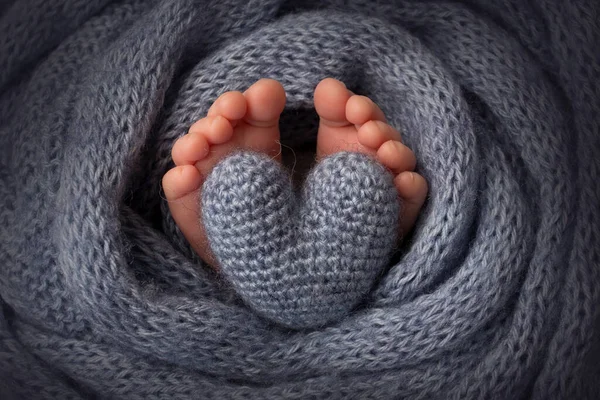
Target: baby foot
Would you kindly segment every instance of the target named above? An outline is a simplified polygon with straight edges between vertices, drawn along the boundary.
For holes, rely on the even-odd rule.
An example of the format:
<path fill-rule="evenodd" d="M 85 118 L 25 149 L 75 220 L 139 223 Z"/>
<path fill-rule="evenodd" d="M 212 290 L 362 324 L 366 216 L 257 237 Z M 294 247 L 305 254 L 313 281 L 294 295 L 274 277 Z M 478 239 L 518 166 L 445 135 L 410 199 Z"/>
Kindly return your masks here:
<path fill-rule="evenodd" d="M 165 174 L 162 181 L 163 189 L 168 202 L 172 216 L 185 237 L 199 256 L 214 268 L 219 267 L 211 250 L 201 218 L 200 199 L 202 185 L 211 170 L 221 159 L 238 149 L 246 149 L 266 154 L 281 163 L 279 119 L 286 102 L 285 92 L 281 84 L 274 80 L 261 79 L 243 93 L 233 91 L 222 94 L 209 109 L 207 116 L 193 124 L 186 135 L 177 140 L 172 149 L 172 157 L 176 166 Z"/>
<path fill-rule="evenodd" d="M 351 151 L 372 155 L 395 175 L 394 184 L 402 201 L 402 206 L 399 227 L 400 236 L 406 235 L 413 227 L 427 195 L 428 187 L 424 177 L 414 172 L 416 161 L 414 153 L 402 143 L 400 133 L 386 122 L 386 118 L 380 108 L 368 97 L 352 94 L 341 81 L 330 78 L 322 80 L 317 86 L 314 95 L 314 106 L 320 118 L 320 123 L 317 140 L 317 161 L 336 152 Z"/>

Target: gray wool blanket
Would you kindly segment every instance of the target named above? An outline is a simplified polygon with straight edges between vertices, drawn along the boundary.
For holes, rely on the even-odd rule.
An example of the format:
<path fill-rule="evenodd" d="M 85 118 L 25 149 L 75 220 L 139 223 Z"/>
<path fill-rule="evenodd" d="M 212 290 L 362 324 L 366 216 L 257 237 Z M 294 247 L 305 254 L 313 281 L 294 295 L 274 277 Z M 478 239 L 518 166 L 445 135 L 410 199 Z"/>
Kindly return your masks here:
<path fill-rule="evenodd" d="M 600 157 L 600 36 L 598 1 L 507 0 L 419 1 L 147 0 L 0 0 L 0 398 L 5 399 L 347 399 L 598 399 L 600 395 Z M 278 79 L 287 91 L 287 105 L 280 121 L 285 167 L 257 154 L 241 151 L 222 161 L 207 178 L 200 201 L 210 243 L 223 269 L 215 273 L 195 255 L 172 220 L 159 182 L 169 167 L 171 146 L 226 90 L 243 90 L 262 77 Z M 303 170 L 300 165 L 314 150 L 317 120 L 312 101 L 313 88 L 325 77 L 333 77 L 377 102 L 418 158 L 417 170 L 429 183 L 428 199 L 412 233 L 395 242 L 399 207 L 389 175 L 374 159 L 351 152 L 339 153 Z"/>

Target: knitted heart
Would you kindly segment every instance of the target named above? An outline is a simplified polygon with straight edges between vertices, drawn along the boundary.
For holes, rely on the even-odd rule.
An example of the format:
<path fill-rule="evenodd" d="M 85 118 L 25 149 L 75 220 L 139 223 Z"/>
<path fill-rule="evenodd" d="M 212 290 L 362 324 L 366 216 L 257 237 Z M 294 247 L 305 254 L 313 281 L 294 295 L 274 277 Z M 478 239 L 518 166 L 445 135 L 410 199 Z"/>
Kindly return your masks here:
<path fill-rule="evenodd" d="M 296 198 L 289 175 L 280 164 L 263 154 L 244 152 L 235 153 L 217 164 L 204 183 L 202 195 L 202 216 L 211 247 L 220 265 L 223 274 L 248 306 L 264 317 L 291 328 L 303 328 L 319 326 L 339 320 L 349 313 L 369 291 L 375 280 L 387 263 L 397 240 L 397 224 L 400 206 L 391 175 L 382 165 L 363 154 L 342 152 L 324 159 L 311 171 L 303 187 L 301 200 Z"/>

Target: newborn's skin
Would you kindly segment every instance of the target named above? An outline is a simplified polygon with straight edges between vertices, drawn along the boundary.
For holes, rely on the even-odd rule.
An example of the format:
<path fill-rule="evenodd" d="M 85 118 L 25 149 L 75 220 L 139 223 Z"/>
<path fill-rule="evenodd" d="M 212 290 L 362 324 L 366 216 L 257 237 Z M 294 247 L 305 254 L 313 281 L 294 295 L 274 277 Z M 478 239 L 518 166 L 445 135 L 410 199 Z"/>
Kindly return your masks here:
<path fill-rule="evenodd" d="M 279 119 L 286 102 L 286 94 L 281 84 L 275 80 L 261 79 L 244 92 L 227 92 L 221 95 L 210 108 L 206 117 L 199 120 L 190 127 L 189 132 L 175 143 L 172 150 L 172 157 L 176 166 L 166 173 L 162 181 L 163 189 L 175 222 L 192 247 L 202 259 L 215 269 L 219 268 L 218 262 L 211 250 L 201 218 L 201 193 L 203 182 L 216 164 L 234 151 L 246 149 L 265 154 L 281 163 Z M 401 213 L 398 224 L 398 237 L 403 237 L 411 230 L 427 195 L 428 189 L 425 179 L 414 171 L 416 160 L 413 152 L 401 142 L 401 134 L 386 122 L 386 118 L 380 108 L 367 97 L 353 94 L 343 83 L 328 77 L 319 83 L 314 92 L 314 106 L 320 118 L 316 151 L 317 161 L 338 152 L 358 152 L 373 156 L 395 176 L 393 181 L 402 203 Z"/>

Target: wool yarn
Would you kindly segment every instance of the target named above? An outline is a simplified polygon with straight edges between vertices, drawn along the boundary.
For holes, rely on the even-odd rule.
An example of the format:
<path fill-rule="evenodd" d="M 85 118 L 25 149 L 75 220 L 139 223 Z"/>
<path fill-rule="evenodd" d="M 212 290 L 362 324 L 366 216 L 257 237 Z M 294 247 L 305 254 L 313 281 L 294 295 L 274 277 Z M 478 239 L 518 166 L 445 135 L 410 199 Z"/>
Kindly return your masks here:
<path fill-rule="evenodd" d="M 522 1 L 312 0 L 165 0 L 8 0 L 0 4 L 0 397 L 11 399 L 151 398 L 202 399 L 516 399 L 595 399 L 599 396 L 600 310 L 599 188 L 600 113 L 598 2 L 593 0 L 567 1 L 543 0 Z M 308 328 L 299 329 L 268 314 L 269 304 L 252 302 L 261 292 L 240 290 L 244 277 L 214 273 L 195 255 L 173 222 L 160 189 L 160 179 L 171 166 L 170 148 L 225 90 L 244 90 L 261 77 L 277 79 L 286 89 L 288 102 L 281 121 L 282 142 L 295 150 L 314 143 L 317 122 L 311 97 L 315 87 L 325 76 L 340 79 L 353 91 L 372 97 L 417 156 L 419 172 L 428 180 L 430 195 L 412 234 L 388 261 L 365 295 L 356 296 L 322 325 L 312 323 L 322 304 L 317 299 Z M 365 165 L 360 177 L 383 184 L 386 175 L 362 157 L 340 155 L 331 166 Z M 247 153 L 225 165 L 262 162 Z M 298 317 L 297 306 L 279 309 Z M 220 232 L 218 214 L 212 213 L 214 227 Z M 317 194 L 309 189 L 303 207 Z M 370 200 L 357 194 L 356 200 L 366 206 Z M 209 207 L 225 204 L 217 195 Z"/>
<path fill-rule="evenodd" d="M 400 204 L 391 173 L 387 172 L 383 166 L 363 154 L 340 152 L 324 159 L 313 169 L 305 183 L 300 201 L 296 199 L 289 174 L 268 156 L 243 152 L 231 156 L 216 165 L 202 187 L 202 221 L 206 229 L 211 248 L 219 262 L 220 270 L 230 281 L 246 304 L 269 320 L 291 328 L 300 329 L 323 326 L 342 319 L 365 297 L 389 261 L 397 239 Z"/>

